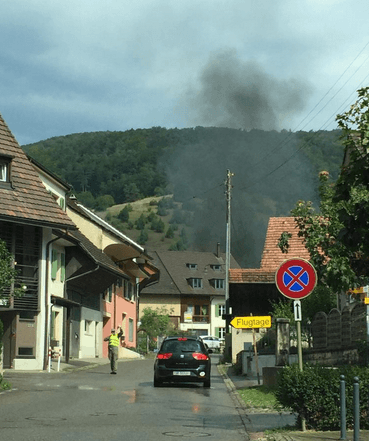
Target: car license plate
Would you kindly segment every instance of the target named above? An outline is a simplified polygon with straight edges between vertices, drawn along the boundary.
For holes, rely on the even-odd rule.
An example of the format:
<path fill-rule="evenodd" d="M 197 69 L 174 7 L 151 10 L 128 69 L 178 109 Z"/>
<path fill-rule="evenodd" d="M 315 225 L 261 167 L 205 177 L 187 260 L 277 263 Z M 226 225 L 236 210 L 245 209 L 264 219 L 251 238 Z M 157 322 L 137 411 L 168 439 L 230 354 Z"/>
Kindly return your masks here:
<path fill-rule="evenodd" d="M 174 371 L 173 374 L 175 376 L 189 376 L 192 374 L 188 371 Z"/>

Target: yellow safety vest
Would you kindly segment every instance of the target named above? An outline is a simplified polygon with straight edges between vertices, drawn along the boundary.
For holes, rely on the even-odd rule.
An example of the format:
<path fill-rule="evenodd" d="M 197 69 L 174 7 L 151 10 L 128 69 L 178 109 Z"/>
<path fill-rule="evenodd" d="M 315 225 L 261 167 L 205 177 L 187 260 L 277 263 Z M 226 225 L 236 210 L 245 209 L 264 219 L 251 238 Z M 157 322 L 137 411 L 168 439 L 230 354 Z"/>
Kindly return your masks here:
<path fill-rule="evenodd" d="M 109 345 L 112 346 L 119 346 L 119 341 L 118 334 L 111 334 L 109 338 Z"/>

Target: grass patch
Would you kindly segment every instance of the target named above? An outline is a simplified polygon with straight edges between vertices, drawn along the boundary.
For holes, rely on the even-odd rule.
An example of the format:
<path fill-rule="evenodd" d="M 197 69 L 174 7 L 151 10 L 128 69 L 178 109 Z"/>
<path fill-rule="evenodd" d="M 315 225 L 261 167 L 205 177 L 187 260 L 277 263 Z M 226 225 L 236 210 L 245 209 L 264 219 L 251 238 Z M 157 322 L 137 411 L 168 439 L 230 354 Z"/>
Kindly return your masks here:
<path fill-rule="evenodd" d="M 275 394 L 275 389 L 270 387 L 265 386 L 256 386 L 237 390 L 239 394 L 244 401 L 247 408 L 271 409 L 275 409 L 277 406 L 277 402 Z"/>
<path fill-rule="evenodd" d="M 10 390 L 12 388 L 11 384 L 4 380 L 2 375 L 0 375 L 0 390 Z"/>

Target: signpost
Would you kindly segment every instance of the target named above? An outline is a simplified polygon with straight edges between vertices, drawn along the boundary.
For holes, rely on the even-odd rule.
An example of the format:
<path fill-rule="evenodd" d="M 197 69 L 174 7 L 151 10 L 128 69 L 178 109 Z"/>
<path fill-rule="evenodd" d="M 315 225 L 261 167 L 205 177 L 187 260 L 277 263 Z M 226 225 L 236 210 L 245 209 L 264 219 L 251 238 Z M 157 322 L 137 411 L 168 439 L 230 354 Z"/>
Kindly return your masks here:
<path fill-rule="evenodd" d="M 253 344 L 255 357 L 255 361 L 258 383 L 260 386 L 260 379 L 258 363 L 257 345 L 256 344 L 255 328 L 270 328 L 272 323 L 271 316 L 254 316 L 250 316 L 242 317 L 237 317 L 233 318 L 229 325 L 237 329 L 252 329 L 253 335 Z"/>
<path fill-rule="evenodd" d="M 296 322 L 301 321 L 302 317 L 301 312 L 301 301 L 299 300 L 295 300 L 294 303 L 294 318 Z"/>
<path fill-rule="evenodd" d="M 301 299 L 306 298 L 314 289 L 317 283 L 317 275 L 315 269 L 307 260 L 299 258 L 293 258 L 283 262 L 277 270 L 275 278 L 276 285 L 281 294 L 290 299 L 294 300 L 294 316 L 297 326 L 298 352 L 299 368 L 301 372 L 303 370 L 302 355 L 301 332 L 301 321 L 302 317 L 301 306 Z M 306 430 L 305 425 L 305 420 L 302 418 L 302 427 L 303 431 Z"/>
<path fill-rule="evenodd" d="M 265 328 L 270 328 L 271 326 L 271 316 L 248 316 L 244 317 L 234 317 L 230 323 L 231 326 L 237 329 L 242 329 Z"/>

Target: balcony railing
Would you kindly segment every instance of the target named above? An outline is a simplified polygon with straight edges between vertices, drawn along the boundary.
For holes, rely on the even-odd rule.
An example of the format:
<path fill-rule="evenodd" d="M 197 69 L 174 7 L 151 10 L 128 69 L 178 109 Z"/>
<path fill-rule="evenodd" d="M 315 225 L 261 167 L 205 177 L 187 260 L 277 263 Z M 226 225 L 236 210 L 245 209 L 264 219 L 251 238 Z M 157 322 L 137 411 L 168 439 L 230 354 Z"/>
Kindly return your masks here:
<path fill-rule="evenodd" d="M 190 318 L 191 317 L 182 317 L 182 323 L 210 323 L 210 316 L 208 315 L 194 315 Z"/>

